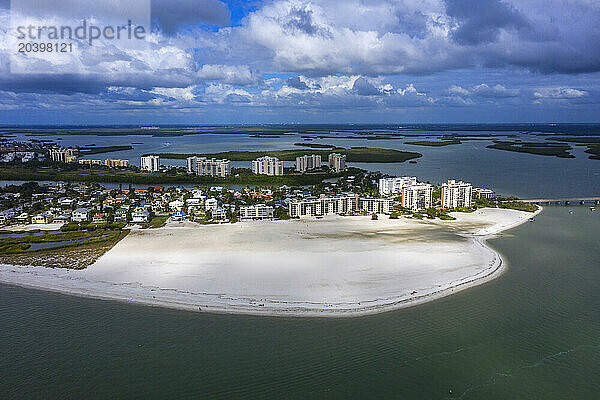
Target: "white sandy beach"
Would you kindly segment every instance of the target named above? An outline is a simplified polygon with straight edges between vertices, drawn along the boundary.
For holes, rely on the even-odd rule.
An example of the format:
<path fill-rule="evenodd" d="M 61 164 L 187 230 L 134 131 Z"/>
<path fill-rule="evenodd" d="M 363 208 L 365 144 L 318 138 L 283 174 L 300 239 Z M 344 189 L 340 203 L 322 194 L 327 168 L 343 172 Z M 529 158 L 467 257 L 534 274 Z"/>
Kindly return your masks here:
<path fill-rule="evenodd" d="M 352 316 L 380 312 L 409 306 L 433 300 L 490 280 L 500 275 L 505 266 L 499 254 L 485 245 L 485 239 L 528 220 L 533 214 L 513 210 L 483 209 L 470 214 L 456 213 L 457 221 L 422 221 L 406 219 L 392 220 L 385 216 L 374 222 L 368 217 L 333 217 L 316 220 L 257 222 L 201 226 L 193 223 L 173 224 L 155 230 L 135 230 L 86 270 L 70 270 L 0 265 L 0 282 L 105 299 L 112 299 L 198 311 L 297 316 Z"/>

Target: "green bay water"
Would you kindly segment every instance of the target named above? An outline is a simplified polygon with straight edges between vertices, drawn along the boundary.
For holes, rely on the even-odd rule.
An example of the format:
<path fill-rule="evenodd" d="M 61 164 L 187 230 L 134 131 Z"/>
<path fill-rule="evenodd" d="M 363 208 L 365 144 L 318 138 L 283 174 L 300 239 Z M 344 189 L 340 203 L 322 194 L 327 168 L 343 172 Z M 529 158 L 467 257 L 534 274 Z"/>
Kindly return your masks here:
<path fill-rule="evenodd" d="M 194 313 L 82 298 L 0 284 L 0 399 L 99 399 L 128 398 L 153 399 L 177 398 L 206 399 L 256 398 L 261 399 L 393 399 L 599 399 L 600 391 L 600 211 L 591 212 L 588 207 L 567 207 L 551 206 L 530 223 L 516 227 L 489 242 L 508 262 L 508 270 L 494 281 L 421 306 L 365 317 L 346 319 L 278 318 Z"/>

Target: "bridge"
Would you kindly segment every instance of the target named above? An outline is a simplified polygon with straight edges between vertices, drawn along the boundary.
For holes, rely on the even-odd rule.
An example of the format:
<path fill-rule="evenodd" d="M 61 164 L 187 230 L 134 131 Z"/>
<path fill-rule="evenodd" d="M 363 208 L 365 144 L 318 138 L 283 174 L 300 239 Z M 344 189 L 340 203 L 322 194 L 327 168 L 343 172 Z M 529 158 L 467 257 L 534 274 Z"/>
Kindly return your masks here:
<path fill-rule="evenodd" d="M 519 200 L 526 203 L 543 204 L 563 204 L 568 205 L 572 203 L 578 203 L 582 205 L 586 203 L 592 203 L 592 202 L 596 205 L 600 205 L 600 196 L 596 197 L 584 197 L 562 198 L 554 198 L 532 199 L 527 199 Z"/>

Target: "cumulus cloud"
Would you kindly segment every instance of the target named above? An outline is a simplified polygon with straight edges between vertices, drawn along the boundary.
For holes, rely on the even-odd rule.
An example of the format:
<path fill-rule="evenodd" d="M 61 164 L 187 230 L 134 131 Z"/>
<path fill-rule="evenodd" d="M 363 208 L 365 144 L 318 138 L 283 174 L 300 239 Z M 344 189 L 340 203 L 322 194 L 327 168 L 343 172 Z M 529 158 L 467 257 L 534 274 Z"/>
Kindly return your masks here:
<path fill-rule="evenodd" d="M 538 99 L 574 99 L 584 97 L 588 95 L 586 91 L 565 87 L 548 87 L 544 88 L 539 88 L 533 92 L 533 96 Z"/>
<path fill-rule="evenodd" d="M 209 104 L 236 107 L 331 109 L 339 108 L 392 109 L 450 104 L 466 106 L 541 101 L 557 104 L 592 102 L 598 97 L 596 74 L 600 73 L 600 3 L 588 0 L 424 0 L 417 2 L 409 0 L 274 0 L 258 5 L 231 27 L 228 6 L 221 0 L 153 0 L 152 19 L 162 28 L 149 34 L 147 49 L 129 49 L 107 44 L 83 47 L 77 55 L 48 61 L 80 73 L 33 74 L 29 75 L 10 74 L 7 30 L 0 30 L 0 89 L 6 110 L 20 101 L 29 106 L 52 107 L 54 103 L 74 107 L 88 105 L 114 107 L 124 103 L 129 107 L 204 107 Z M 73 0 L 65 0 L 60 11 L 69 15 L 71 8 L 84 13 L 85 7 L 73 6 Z M 552 88 L 537 82 L 543 74 L 552 74 Z M 0 9 L 0 25 L 9 26 L 9 18 L 6 10 Z M 476 74 L 480 78 L 452 79 L 460 74 Z M 40 3 L 40 13 L 58 12 Z M 33 63 L 33 57 L 22 57 L 22 62 Z M 80 4 L 92 4 L 87 0 L 78 0 Z M 448 88 L 448 82 L 458 82 Z"/>
<path fill-rule="evenodd" d="M 517 97 L 520 93 L 520 89 L 509 89 L 502 85 L 498 84 L 491 86 L 484 83 L 469 88 L 465 88 L 455 85 L 451 85 L 448 89 L 448 93 L 455 96 L 460 96 L 464 97 L 469 96 L 477 96 L 487 98 L 504 98 Z"/>
<path fill-rule="evenodd" d="M 236 85 L 248 85 L 256 83 L 259 78 L 256 75 L 247 65 L 226 65 L 204 64 L 197 73 L 196 76 L 200 79 L 208 81 L 220 81 L 224 83 Z"/>

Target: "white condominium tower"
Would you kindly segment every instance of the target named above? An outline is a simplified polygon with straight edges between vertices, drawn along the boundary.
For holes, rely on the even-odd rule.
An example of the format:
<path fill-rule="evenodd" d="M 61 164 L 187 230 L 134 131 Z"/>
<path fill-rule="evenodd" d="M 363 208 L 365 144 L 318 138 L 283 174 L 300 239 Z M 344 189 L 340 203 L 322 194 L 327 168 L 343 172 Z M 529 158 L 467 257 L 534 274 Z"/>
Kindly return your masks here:
<path fill-rule="evenodd" d="M 160 167 L 160 163 L 159 156 L 155 155 L 150 155 L 148 156 L 143 156 L 141 157 L 140 168 L 145 171 L 154 172 L 158 172 Z"/>
<path fill-rule="evenodd" d="M 301 172 L 305 172 L 313 169 L 317 169 L 321 167 L 321 155 L 306 155 L 296 158 L 296 171 Z"/>
<path fill-rule="evenodd" d="M 410 185 L 403 187 L 402 192 L 402 207 L 415 211 L 432 207 L 433 187 L 429 184 L 420 183 L 418 184 Z"/>
<path fill-rule="evenodd" d="M 273 175 L 284 175 L 284 165 L 283 161 L 279 161 L 279 159 L 274 157 L 265 156 L 252 161 L 252 172 L 256 174 Z"/>
<path fill-rule="evenodd" d="M 417 177 L 408 177 L 406 176 L 404 177 L 381 178 L 379 181 L 379 191 L 380 195 L 385 196 L 401 193 L 404 186 L 417 184 Z"/>
<path fill-rule="evenodd" d="M 231 168 L 230 161 L 225 159 L 208 159 L 205 157 L 198 157 L 195 156 L 187 158 L 187 163 L 188 173 L 204 176 L 221 177 L 225 177 L 231 175 Z"/>
<path fill-rule="evenodd" d="M 338 172 L 342 171 L 346 169 L 346 155 L 344 155 L 336 153 L 331 153 L 333 154 L 330 154 L 328 159 L 329 163 L 329 165 L 334 171 Z"/>
<path fill-rule="evenodd" d="M 441 199 L 443 209 L 444 208 L 471 207 L 472 191 L 472 185 L 461 181 L 449 180 L 447 182 L 442 184 Z"/>
<path fill-rule="evenodd" d="M 77 162 L 77 149 L 69 148 L 54 148 L 50 150 L 50 157 L 52 161 L 54 161 L 66 163 L 70 163 Z"/>

